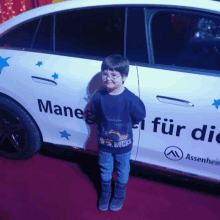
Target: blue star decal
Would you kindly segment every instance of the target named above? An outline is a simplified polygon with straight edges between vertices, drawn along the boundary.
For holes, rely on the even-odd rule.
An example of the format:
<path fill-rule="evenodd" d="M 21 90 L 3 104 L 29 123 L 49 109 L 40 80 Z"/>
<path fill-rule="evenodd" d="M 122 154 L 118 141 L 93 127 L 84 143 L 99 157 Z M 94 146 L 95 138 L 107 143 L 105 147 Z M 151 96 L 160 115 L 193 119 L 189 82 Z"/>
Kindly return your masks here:
<path fill-rule="evenodd" d="M 72 135 L 68 134 L 65 130 L 62 132 L 58 132 L 60 133 L 62 138 L 65 137 L 68 141 L 69 139 L 69 137 L 67 137 Z"/>
<path fill-rule="evenodd" d="M 55 74 L 51 76 L 54 77 L 54 81 L 56 79 L 58 79 L 58 74 L 54 73 Z"/>
<path fill-rule="evenodd" d="M 217 110 L 220 104 L 220 99 L 217 100 L 214 100 L 214 103 L 211 105 L 215 105 Z"/>
<path fill-rule="evenodd" d="M 36 65 L 40 67 L 42 65 L 43 65 L 42 61 L 38 61 L 38 63 Z"/>
<path fill-rule="evenodd" d="M 9 66 L 9 63 L 8 65 L 7 60 L 11 57 L 6 58 L 2 58 L 0 55 L 0 75 L 4 66 L 5 67 Z"/>

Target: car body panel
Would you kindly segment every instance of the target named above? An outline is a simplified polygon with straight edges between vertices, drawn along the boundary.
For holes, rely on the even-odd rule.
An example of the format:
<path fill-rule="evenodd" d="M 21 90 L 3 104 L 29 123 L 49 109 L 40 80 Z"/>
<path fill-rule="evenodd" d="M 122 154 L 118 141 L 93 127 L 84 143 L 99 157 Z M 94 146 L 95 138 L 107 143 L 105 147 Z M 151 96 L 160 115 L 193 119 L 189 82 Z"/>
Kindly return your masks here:
<path fill-rule="evenodd" d="M 40 129 L 42 136 L 43 140 L 46 142 L 52 142 L 51 138 L 40 119 L 36 114 L 36 113 L 27 100 L 24 96 L 17 83 L 13 75 L 14 67 L 13 59 L 14 55 L 14 51 L 12 50 L 2 50 L 0 51 L 0 55 L 3 59 L 10 58 L 6 60 L 9 66 L 3 67 L 0 75 L 1 79 L 0 84 L 0 92 L 5 95 L 8 96 L 18 102 L 34 119 Z"/>
<path fill-rule="evenodd" d="M 36 53 L 24 51 L 13 51 L 13 57 L 10 58 L 13 63 L 12 70 L 15 79 L 21 91 L 32 107 L 45 126 L 52 139 L 52 143 L 57 144 L 83 148 L 97 151 L 97 142 L 96 138 L 92 137 L 92 142 L 90 136 L 95 134 L 94 127 L 86 123 L 83 117 L 83 111 L 85 111 L 89 97 L 96 91 L 94 90 L 103 86 L 100 75 L 101 61 L 64 56 L 50 55 L 40 53 Z M 138 95 L 138 84 L 136 71 L 136 67 L 130 67 L 129 79 L 126 83 L 130 90 Z M 136 129 L 134 132 L 135 139 L 134 146 L 132 153 L 132 158 L 135 158 L 138 142 L 139 131 Z M 89 114 L 86 114 L 86 118 L 89 120 Z M 21 66 L 21 68 L 16 68 L 17 66 Z"/>
<path fill-rule="evenodd" d="M 212 178 L 220 179 L 219 168 L 215 163 L 211 164 L 207 161 L 202 162 L 202 158 L 211 160 L 215 160 L 217 164 L 220 164 L 219 158 L 220 150 L 220 140 L 218 135 L 218 143 L 216 137 L 220 131 L 220 124 L 216 120 L 218 117 L 218 110 L 213 104 L 215 99 L 218 99 L 220 90 L 219 87 L 220 77 L 202 75 L 163 69 L 157 68 L 138 67 L 141 97 L 147 109 L 147 115 L 145 119 L 145 126 L 146 130 L 141 130 L 138 153 L 136 160 L 184 171 Z M 187 101 L 193 105 L 183 103 L 178 100 Z M 210 131 L 215 131 L 213 137 L 210 136 Z M 195 161 L 193 157 L 201 158 L 200 161 Z M 165 99 L 158 99 L 157 96 L 163 96 Z M 177 99 L 171 101 L 165 97 Z M 182 127 L 179 133 L 177 126 Z M 211 129 L 211 126 L 215 126 L 215 129 Z M 204 139 L 202 136 L 204 132 Z M 167 148 L 172 146 L 169 150 Z"/>

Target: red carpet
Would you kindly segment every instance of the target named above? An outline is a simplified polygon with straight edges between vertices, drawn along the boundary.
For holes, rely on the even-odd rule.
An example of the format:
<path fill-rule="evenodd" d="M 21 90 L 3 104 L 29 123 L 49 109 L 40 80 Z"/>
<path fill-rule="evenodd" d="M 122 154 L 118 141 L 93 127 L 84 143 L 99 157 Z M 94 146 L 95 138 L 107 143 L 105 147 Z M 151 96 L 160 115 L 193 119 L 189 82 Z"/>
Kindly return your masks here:
<path fill-rule="evenodd" d="M 127 187 L 127 197 L 125 200 L 123 208 L 118 212 L 102 212 L 97 209 L 97 202 L 99 190 L 99 175 L 97 163 L 97 158 L 94 156 L 83 155 L 78 153 L 73 155 L 65 156 L 66 162 L 62 156 L 58 151 L 51 154 L 53 158 L 43 154 L 38 154 L 26 161 L 11 161 L 0 157 L 0 164 L 1 168 L 0 173 L 0 220 L 85 220 L 127 220 L 131 219 L 140 220 L 159 220 L 163 219 L 172 220 L 189 220 L 194 219 L 205 220 L 209 219 L 214 220 L 220 220 L 220 196 L 215 194 L 215 188 L 212 192 L 200 191 L 195 191 L 202 186 L 204 191 L 209 188 L 208 186 L 196 185 L 192 183 L 193 188 L 186 188 L 160 181 L 153 181 L 146 175 L 142 177 L 131 174 Z"/>

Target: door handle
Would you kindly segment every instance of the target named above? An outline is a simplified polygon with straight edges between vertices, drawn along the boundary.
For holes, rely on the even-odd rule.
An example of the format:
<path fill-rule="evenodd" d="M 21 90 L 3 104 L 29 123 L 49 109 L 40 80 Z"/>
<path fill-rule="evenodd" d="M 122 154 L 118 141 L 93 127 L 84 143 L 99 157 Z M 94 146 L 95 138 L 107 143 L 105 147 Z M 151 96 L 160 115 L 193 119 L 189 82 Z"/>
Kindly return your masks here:
<path fill-rule="evenodd" d="M 194 103 L 193 105 L 191 102 L 184 100 L 174 98 L 163 96 L 161 96 L 157 95 L 156 97 L 160 102 L 170 104 L 183 106 L 188 107 L 194 107 Z"/>
<path fill-rule="evenodd" d="M 54 86 L 58 84 L 54 81 L 49 79 L 33 76 L 32 75 L 32 80 L 35 82 L 44 84 L 53 85 L 54 85 Z"/>

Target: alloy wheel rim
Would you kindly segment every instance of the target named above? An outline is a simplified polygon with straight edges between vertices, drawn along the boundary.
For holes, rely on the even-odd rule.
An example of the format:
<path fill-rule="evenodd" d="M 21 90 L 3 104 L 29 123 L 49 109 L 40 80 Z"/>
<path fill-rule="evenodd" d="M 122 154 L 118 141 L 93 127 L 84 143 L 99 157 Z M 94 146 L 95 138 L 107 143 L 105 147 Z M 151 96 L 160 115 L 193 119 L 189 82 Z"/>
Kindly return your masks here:
<path fill-rule="evenodd" d="M 25 151 L 27 150 L 27 134 L 25 129 L 19 117 L 12 113 L 12 112 L 5 108 L 1 107 L 0 110 L 0 153 L 5 155 L 6 156 L 10 157 L 16 154 L 20 154 Z"/>

